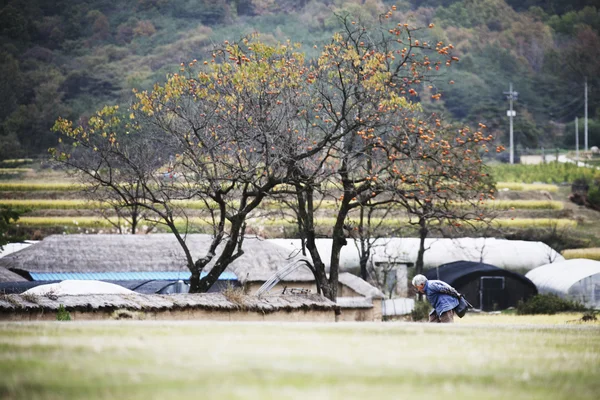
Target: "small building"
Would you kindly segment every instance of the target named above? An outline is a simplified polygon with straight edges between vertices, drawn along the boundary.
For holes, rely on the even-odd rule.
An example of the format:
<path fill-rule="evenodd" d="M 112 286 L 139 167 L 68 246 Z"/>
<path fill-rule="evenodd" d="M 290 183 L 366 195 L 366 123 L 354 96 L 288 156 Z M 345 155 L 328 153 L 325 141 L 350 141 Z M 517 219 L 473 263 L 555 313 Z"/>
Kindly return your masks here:
<path fill-rule="evenodd" d="M 338 321 L 382 321 L 382 302 L 384 295 L 381 291 L 354 274 L 347 272 L 341 272 L 338 277 L 337 297 L 336 301 L 340 308 L 341 313 L 338 317 Z M 270 293 L 301 292 L 309 292 L 316 293 L 316 284 L 313 274 L 306 268 L 299 268 L 288 274 L 270 289 Z M 268 274 L 263 275 L 256 273 L 249 276 L 245 284 L 246 292 L 250 294 L 256 294 L 266 282 L 274 275 L 270 270 Z"/>
<path fill-rule="evenodd" d="M 506 309 L 510 307 L 516 307 L 519 301 L 524 301 L 538 293 L 534 283 L 523 275 L 488 264 L 470 261 L 456 261 L 428 270 L 424 275 L 429 279 L 437 279 L 445 282 L 452 286 L 460 293 L 476 308 L 486 311 L 493 311 Z"/>
<path fill-rule="evenodd" d="M 600 309 L 600 261 L 585 259 L 571 259 L 565 261 L 544 265 L 530 271 L 526 275 L 537 287 L 540 293 L 545 294 L 552 293 L 564 298 L 579 302 L 590 308 Z"/>

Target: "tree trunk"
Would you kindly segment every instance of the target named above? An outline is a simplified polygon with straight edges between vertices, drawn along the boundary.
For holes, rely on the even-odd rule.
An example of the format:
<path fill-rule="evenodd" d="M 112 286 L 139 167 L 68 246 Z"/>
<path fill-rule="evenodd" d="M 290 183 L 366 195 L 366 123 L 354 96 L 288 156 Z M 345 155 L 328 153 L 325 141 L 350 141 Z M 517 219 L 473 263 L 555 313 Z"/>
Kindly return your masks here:
<path fill-rule="evenodd" d="M 361 253 L 360 260 L 359 259 L 360 265 L 360 274 L 362 279 L 366 281 L 368 280 L 368 273 L 367 266 L 369 257 L 369 253 Z"/>
<path fill-rule="evenodd" d="M 343 229 L 344 223 L 349 210 L 349 196 L 345 196 L 340 207 L 334 227 L 332 237 L 332 244 L 329 281 L 332 292 L 330 299 L 335 302 L 337 297 L 337 291 L 339 274 L 340 256 L 342 247 L 347 244 Z"/>
<path fill-rule="evenodd" d="M 370 226 L 365 227 L 365 221 L 364 211 L 365 207 L 361 206 L 360 208 L 359 231 L 359 238 L 360 244 L 359 255 L 360 275 L 363 280 L 368 281 L 368 273 L 367 266 L 370 255 L 371 243 L 369 243 L 370 239 Z M 370 217 L 370 211 L 368 216 Z M 367 223 L 371 221 L 369 217 L 369 221 Z"/>
<path fill-rule="evenodd" d="M 422 274 L 423 272 L 424 263 L 425 241 L 428 235 L 428 230 L 425 218 L 421 217 L 419 219 L 420 231 L 419 229 L 420 239 L 418 254 L 415 266 L 416 270 L 416 274 Z"/>
<path fill-rule="evenodd" d="M 139 215 L 139 211 L 137 206 L 134 206 L 134 207 L 131 213 L 131 234 L 135 235 L 137 231 L 137 227 L 139 223 L 138 217 Z"/>
<path fill-rule="evenodd" d="M 317 249 L 315 240 L 316 236 L 314 224 L 314 192 L 312 186 L 308 185 L 303 188 L 297 185 L 298 211 L 298 216 L 301 221 L 302 235 L 304 237 L 306 248 L 309 252 L 313 263 L 316 286 L 317 286 L 317 292 L 321 292 L 324 296 L 331 299 L 332 293 L 332 289 L 328 282 L 325 270 L 325 266 Z"/>
<path fill-rule="evenodd" d="M 428 231 L 425 217 L 420 217 L 419 220 L 420 229 L 419 232 L 420 236 L 420 240 L 418 254 L 415 266 L 415 270 L 416 274 L 423 274 L 424 260 L 425 244 L 425 240 L 428 234 Z M 418 297 L 419 301 L 422 301 L 423 295 L 419 293 Z"/>

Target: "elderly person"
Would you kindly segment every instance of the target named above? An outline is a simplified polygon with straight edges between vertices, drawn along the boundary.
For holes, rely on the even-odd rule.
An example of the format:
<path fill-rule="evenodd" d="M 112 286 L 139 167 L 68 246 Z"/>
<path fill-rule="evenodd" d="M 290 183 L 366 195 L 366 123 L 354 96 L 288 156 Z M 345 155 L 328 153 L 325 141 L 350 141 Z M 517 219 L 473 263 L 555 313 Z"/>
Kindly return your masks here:
<path fill-rule="evenodd" d="M 429 315 L 429 322 L 446 323 L 454 322 L 454 310 L 459 304 L 460 294 L 452 287 L 443 281 L 437 280 L 428 280 L 424 275 L 418 274 L 413 278 L 412 283 L 415 288 L 421 293 L 426 295 L 427 299 L 433 308 Z"/>

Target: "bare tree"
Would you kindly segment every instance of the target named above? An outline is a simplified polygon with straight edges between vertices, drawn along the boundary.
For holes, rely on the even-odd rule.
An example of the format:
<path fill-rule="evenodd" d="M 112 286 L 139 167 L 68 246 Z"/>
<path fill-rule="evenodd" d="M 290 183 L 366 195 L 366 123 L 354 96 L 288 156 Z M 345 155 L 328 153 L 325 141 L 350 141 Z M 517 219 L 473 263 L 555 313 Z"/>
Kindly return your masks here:
<path fill-rule="evenodd" d="M 54 153 L 56 159 L 78 170 L 99 185 L 109 188 L 129 206 L 138 206 L 152 211 L 175 235 L 183 250 L 191 273 L 190 292 L 206 292 L 228 265 L 243 254 L 242 247 L 247 218 L 273 188 L 284 182 L 304 153 L 297 146 L 297 131 L 294 118 L 305 98 L 303 89 L 305 68 L 303 56 L 287 45 L 269 46 L 252 39 L 245 39 L 235 44 L 226 43 L 224 49 L 216 50 L 208 66 L 197 68 L 195 61 L 182 67 L 182 73 L 172 75 L 164 85 L 156 85 L 153 91 L 138 93 L 128 122 L 124 124 L 116 109 L 107 108 L 87 126 L 74 128 L 69 121 L 58 120 L 55 129 L 63 134 L 76 146 L 72 149 L 61 148 Z M 188 220 L 184 210 L 178 201 L 191 199 L 202 201 L 213 230 L 213 241 L 202 257 L 194 259 L 186 243 L 185 234 L 178 229 L 178 219 Z M 174 179 L 163 179 L 160 172 L 171 155 L 175 158 L 171 166 Z M 211 272 L 201 278 L 204 268 L 213 261 Z M 73 157 L 80 150 L 90 158 Z M 140 197 L 136 187 L 139 183 L 142 188 Z"/>

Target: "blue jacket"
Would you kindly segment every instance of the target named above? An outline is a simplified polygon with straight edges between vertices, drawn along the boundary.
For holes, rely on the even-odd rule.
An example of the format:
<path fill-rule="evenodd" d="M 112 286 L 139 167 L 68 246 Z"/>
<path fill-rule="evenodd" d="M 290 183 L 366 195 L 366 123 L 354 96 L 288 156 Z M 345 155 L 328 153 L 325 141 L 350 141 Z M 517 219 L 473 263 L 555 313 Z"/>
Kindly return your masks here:
<path fill-rule="evenodd" d="M 424 289 L 427 299 L 434 309 L 430 312 L 430 316 L 435 311 L 439 317 L 445 312 L 446 312 L 455 308 L 459 303 L 458 297 L 460 296 L 456 290 L 445 282 L 438 280 L 428 280 L 425 285 Z"/>

